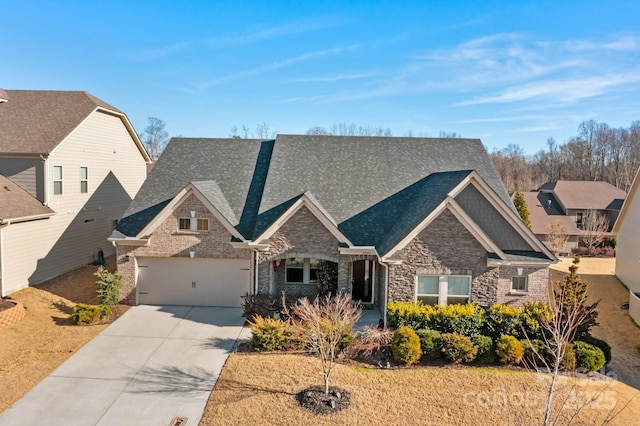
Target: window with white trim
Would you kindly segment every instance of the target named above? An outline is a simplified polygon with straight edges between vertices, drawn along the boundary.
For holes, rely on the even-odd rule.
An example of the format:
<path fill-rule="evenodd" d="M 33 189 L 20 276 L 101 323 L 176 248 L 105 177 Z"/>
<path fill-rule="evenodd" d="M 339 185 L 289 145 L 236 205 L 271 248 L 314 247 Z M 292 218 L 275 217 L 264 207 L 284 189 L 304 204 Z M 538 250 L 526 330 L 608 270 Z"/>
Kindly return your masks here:
<path fill-rule="evenodd" d="M 421 301 L 426 304 L 433 305 L 438 304 L 442 305 L 451 304 L 461 304 L 468 303 L 470 299 L 471 276 L 437 275 L 425 275 L 417 277 L 417 300 Z"/>
<path fill-rule="evenodd" d="M 512 276 L 511 281 L 511 290 L 517 292 L 526 292 L 527 290 L 527 277 L 525 276 Z"/>
<path fill-rule="evenodd" d="M 63 173 L 62 166 L 53 166 L 53 189 L 54 195 L 61 195 L 63 192 Z"/>
<path fill-rule="evenodd" d="M 178 218 L 178 228 L 180 231 L 201 232 L 205 232 L 209 231 L 209 218 Z"/>
<path fill-rule="evenodd" d="M 307 258 L 288 258 L 285 263 L 285 283 L 318 283 L 318 276 L 319 260 Z"/>
<path fill-rule="evenodd" d="M 80 193 L 88 193 L 88 167 L 80 167 Z"/>

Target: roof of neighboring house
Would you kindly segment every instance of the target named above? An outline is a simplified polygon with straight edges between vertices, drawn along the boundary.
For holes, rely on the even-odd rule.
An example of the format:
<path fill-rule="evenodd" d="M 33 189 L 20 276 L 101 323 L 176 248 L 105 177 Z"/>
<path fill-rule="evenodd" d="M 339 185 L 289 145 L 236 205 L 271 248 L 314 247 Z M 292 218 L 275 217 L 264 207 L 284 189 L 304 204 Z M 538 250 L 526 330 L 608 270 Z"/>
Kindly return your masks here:
<path fill-rule="evenodd" d="M 0 224 L 10 221 L 20 221 L 31 218 L 45 217 L 53 215 L 55 211 L 44 205 L 34 197 L 15 183 L 10 179 L 0 173 Z"/>
<path fill-rule="evenodd" d="M 86 92 L 80 91 L 48 91 L 26 90 L 3 90 L 0 97 L 8 100 L 0 103 L 0 153 L 27 154 L 48 154 L 85 119 L 99 107 L 124 115 L 120 110 Z"/>
<path fill-rule="evenodd" d="M 530 214 L 531 230 L 537 235 L 544 235 L 549 234 L 551 225 L 558 223 L 562 225 L 567 235 L 576 235 L 582 233 L 577 227 L 574 218 L 566 215 L 551 193 L 545 192 L 532 191 L 523 193 Z"/>
<path fill-rule="evenodd" d="M 553 191 L 562 204 L 566 209 L 577 210 L 585 210 L 589 209 L 598 210 L 620 210 L 627 195 L 625 191 L 603 181 L 557 181 L 544 183 L 539 189 L 541 191 Z"/>
<path fill-rule="evenodd" d="M 356 246 L 375 246 L 381 254 L 394 247 L 428 216 L 430 212 L 446 200 L 450 192 L 474 171 L 515 215 L 515 209 L 480 140 L 469 139 L 311 136 L 307 135 L 278 135 L 275 140 L 173 138 L 165 150 L 120 222 L 114 237 L 136 237 L 174 197 L 190 184 L 209 200 L 246 240 L 256 241 L 280 218 L 303 198 L 310 203 L 350 241 Z"/>

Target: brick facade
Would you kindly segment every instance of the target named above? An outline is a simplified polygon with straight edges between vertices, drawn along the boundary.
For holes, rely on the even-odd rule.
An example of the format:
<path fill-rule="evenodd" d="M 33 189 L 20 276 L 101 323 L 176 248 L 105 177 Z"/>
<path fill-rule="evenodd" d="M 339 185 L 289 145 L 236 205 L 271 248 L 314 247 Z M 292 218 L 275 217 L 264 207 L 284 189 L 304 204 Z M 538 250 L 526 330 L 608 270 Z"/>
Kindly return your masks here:
<path fill-rule="evenodd" d="M 511 292 L 511 277 L 518 274 L 515 267 L 487 267 L 487 251 L 452 213 L 446 210 L 412 240 L 401 252 L 402 263 L 389 265 L 388 300 L 393 301 L 416 301 L 416 275 L 472 275 L 471 300 L 485 306 L 497 303 L 520 305 L 533 300 L 547 300 L 548 268 L 523 267 L 523 274 L 527 276 L 528 291 L 523 293 Z M 118 246 L 117 254 L 118 270 L 124 275 L 124 285 L 121 296 L 123 303 L 136 304 L 136 293 L 135 289 L 137 258 L 142 256 L 161 257 L 189 257 L 192 250 L 197 258 L 250 259 L 253 253 L 247 249 L 234 249 L 230 243 L 232 236 L 193 194 L 183 202 L 153 233 L 149 247 Z M 352 293 L 352 262 L 359 260 L 378 260 L 374 255 L 339 255 L 339 240 L 313 215 L 310 210 L 303 206 L 270 237 L 268 249 L 258 252 L 258 293 L 279 294 L 283 291 L 292 296 L 304 295 L 314 297 L 318 290 L 315 284 L 285 283 L 285 258 L 310 258 L 327 260 L 338 264 L 338 291 Z M 190 218 L 190 212 L 196 210 L 196 218 L 209 218 L 210 231 L 206 233 L 178 231 L 178 218 Z M 374 303 L 381 305 L 385 299 L 384 284 L 386 273 L 384 266 L 376 264 Z"/>
<path fill-rule="evenodd" d="M 124 278 L 124 283 L 121 293 L 121 302 L 132 305 L 136 304 L 136 293 L 135 289 L 137 264 L 136 257 L 177 257 L 190 258 L 190 251 L 194 251 L 194 258 L 241 259 L 251 259 L 251 251 L 247 249 L 234 249 L 230 243 L 232 235 L 202 203 L 196 196 L 192 195 L 185 200 L 156 228 L 151 237 L 149 246 L 141 247 L 136 247 L 120 245 L 117 248 L 117 261 L 118 271 L 122 273 Z M 191 218 L 191 210 L 196 212 L 195 218 L 209 218 L 209 232 L 194 232 L 178 230 L 178 218 Z"/>
<path fill-rule="evenodd" d="M 283 291 L 292 295 L 304 295 L 312 297 L 317 294 L 317 287 L 313 284 L 285 284 L 285 258 L 310 258 L 327 260 L 332 262 L 339 263 L 339 242 L 336 238 L 304 205 L 270 237 L 268 249 L 260 252 L 258 272 L 259 292 L 264 293 L 278 294 Z M 339 268 L 339 285 L 346 279 L 340 275 Z M 274 268 L 274 261 L 279 262 L 278 268 Z"/>

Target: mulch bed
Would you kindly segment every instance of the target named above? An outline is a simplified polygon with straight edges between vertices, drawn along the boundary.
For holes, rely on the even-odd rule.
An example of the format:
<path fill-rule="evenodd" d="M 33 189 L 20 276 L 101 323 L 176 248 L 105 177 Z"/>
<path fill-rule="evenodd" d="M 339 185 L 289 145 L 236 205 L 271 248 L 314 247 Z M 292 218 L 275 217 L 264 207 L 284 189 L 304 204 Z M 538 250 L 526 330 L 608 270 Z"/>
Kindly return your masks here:
<path fill-rule="evenodd" d="M 14 307 L 14 303 L 11 302 L 6 299 L 0 298 L 0 312 Z"/>
<path fill-rule="evenodd" d="M 302 391 L 297 394 L 298 403 L 304 408 L 316 414 L 330 414 L 343 410 L 349 406 L 350 396 L 348 392 L 340 388 L 334 387 L 329 387 L 329 395 L 325 394 L 323 386 L 313 386 Z"/>

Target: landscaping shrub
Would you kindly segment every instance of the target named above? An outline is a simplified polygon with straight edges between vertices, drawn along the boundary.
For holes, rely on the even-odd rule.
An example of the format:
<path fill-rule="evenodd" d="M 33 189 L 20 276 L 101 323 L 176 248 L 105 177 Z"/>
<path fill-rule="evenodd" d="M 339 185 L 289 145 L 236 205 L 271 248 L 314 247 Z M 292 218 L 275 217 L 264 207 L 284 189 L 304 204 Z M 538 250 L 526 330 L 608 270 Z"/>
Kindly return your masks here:
<path fill-rule="evenodd" d="M 393 357 L 395 361 L 408 365 L 415 363 L 420 359 L 421 354 L 420 339 L 414 330 L 406 326 L 402 326 L 394 334 L 392 339 L 391 346 Z"/>
<path fill-rule="evenodd" d="M 536 339 L 543 340 L 542 330 L 540 325 L 542 321 L 551 322 L 551 312 L 547 303 L 543 302 L 530 302 L 523 305 L 523 320 L 522 324 L 528 338 L 534 340 Z"/>
<path fill-rule="evenodd" d="M 524 348 L 524 356 L 522 361 L 525 365 L 538 366 L 545 366 L 544 360 L 550 361 L 548 359 L 548 354 L 545 345 L 544 341 L 537 339 L 533 339 L 529 341 L 524 339 L 520 341 Z M 533 349 L 533 348 L 535 348 L 535 353 Z M 539 358 L 542 357 L 543 359 Z"/>
<path fill-rule="evenodd" d="M 77 304 L 74 308 L 73 312 L 71 317 L 73 324 L 78 325 L 82 324 L 86 325 L 95 322 L 111 315 L 111 308 L 106 305 L 97 305 Z"/>
<path fill-rule="evenodd" d="M 264 294 L 247 294 L 243 298 L 243 310 L 247 320 L 252 321 L 255 317 L 260 316 L 264 318 L 272 318 L 275 314 L 281 310 L 281 298 L 272 295 Z"/>
<path fill-rule="evenodd" d="M 442 333 L 452 333 L 456 332 L 465 336 L 471 336 L 480 333 L 484 318 L 484 310 L 477 305 L 472 303 L 466 304 L 456 304 L 441 306 L 440 305 L 434 306 L 436 314 L 431 317 L 431 323 L 428 328 L 436 330 Z"/>
<path fill-rule="evenodd" d="M 596 371 L 601 369 L 606 364 L 605 355 L 601 349 L 591 344 L 581 341 L 573 341 L 577 366 L 585 369 L 588 371 Z"/>
<path fill-rule="evenodd" d="M 420 340 L 420 344 L 422 355 L 422 359 L 428 360 L 439 359 L 442 355 L 442 337 L 440 332 L 433 330 L 423 329 L 416 332 Z"/>
<path fill-rule="evenodd" d="M 495 304 L 486 310 L 485 316 L 484 327 L 483 327 L 485 334 L 497 339 L 502 335 L 509 335 L 517 337 L 523 337 L 522 326 L 525 318 L 524 309 L 502 304 Z"/>
<path fill-rule="evenodd" d="M 347 358 L 367 357 L 373 355 L 385 355 L 390 353 L 390 347 L 393 335 L 393 332 L 387 328 L 383 329 L 368 326 L 364 328 L 360 334 L 341 352 Z"/>
<path fill-rule="evenodd" d="M 562 359 L 560 363 L 560 369 L 564 371 L 571 371 L 575 368 L 576 364 L 576 357 L 573 345 L 569 343 L 566 346 L 564 354 Z"/>
<path fill-rule="evenodd" d="M 294 346 L 292 325 L 290 321 L 276 320 L 269 317 L 256 316 L 249 323 L 252 330 L 252 336 L 250 340 L 251 346 L 257 351 L 274 351 L 290 349 Z"/>
<path fill-rule="evenodd" d="M 122 274 L 118 272 L 112 273 L 100 266 L 97 271 L 93 274 L 99 278 L 97 282 L 98 286 L 97 295 L 102 305 L 113 306 L 118 303 L 121 289 L 123 284 L 123 278 Z"/>
<path fill-rule="evenodd" d="M 469 338 L 458 333 L 454 332 L 455 333 L 448 333 L 442 334 L 442 351 L 446 358 L 456 363 L 473 361 L 476 356 L 478 349 Z"/>
<path fill-rule="evenodd" d="M 443 306 L 439 305 L 432 306 L 424 304 L 420 302 L 415 303 L 409 302 L 389 302 L 388 307 L 387 319 L 390 327 L 398 327 L 407 326 L 414 330 L 426 329 L 430 329 L 438 331 L 442 333 L 450 333 L 457 332 L 461 334 L 469 336 L 480 333 L 484 317 L 484 311 L 475 304 L 471 303 L 462 305 L 456 304 Z"/>
<path fill-rule="evenodd" d="M 500 362 L 506 364 L 516 364 L 520 363 L 524 354 L 524 347 L 521 342 L 517 340 L 514 336 L 506 335 L 502 335 L 496 342 L 496 353 Z"/>
<path fill-rule="evenodd" d="M 414 330 L 427 329 L 432 317 L 435 313 L 435 306 L 426 305 L 419 301 L 417 303 L 407 302 L 389 302 L 387 306 L 387 318 L 388 326 L 392 328 L 399 328 L 405 326 L 412 328 Z"/>
<path fill-rule="evenodd" d="M 471 339 L 474 344 L 478 349 L 475 361 L 485 363 L 491 363 L 495 361 L 496 355 L 493 340 L 491 337 L 482 335 L 474 335 Z"/>
<path fill-rule="evenodd" d="M 607 364 L 611 362 L 611 357 L 612 357 L 610 345 L 605 341 L 594 337 L 590 335 L 581 340 L 599 348 L 603 353 L 605 357 L 605 360 Z"/>

